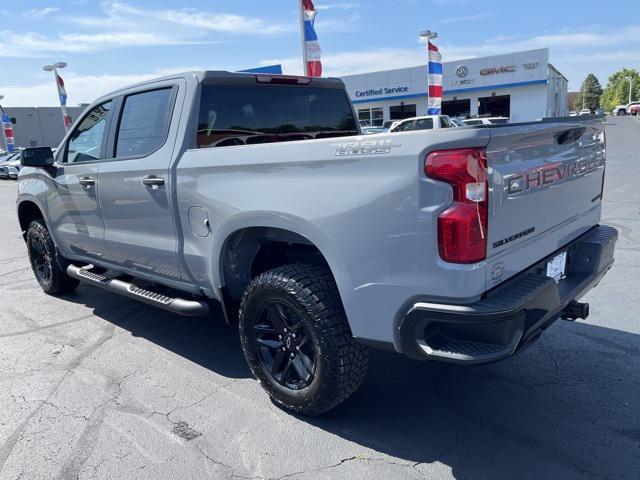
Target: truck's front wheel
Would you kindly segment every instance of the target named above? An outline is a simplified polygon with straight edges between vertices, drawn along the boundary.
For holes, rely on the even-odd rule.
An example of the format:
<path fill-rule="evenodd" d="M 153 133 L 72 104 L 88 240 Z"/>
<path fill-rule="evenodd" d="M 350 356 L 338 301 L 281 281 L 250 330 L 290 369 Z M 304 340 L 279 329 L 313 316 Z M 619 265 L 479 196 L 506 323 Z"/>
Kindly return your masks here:
<path fill-rule="evenodd" d="M 39 284 L 45 293 L 52 295 L 68 293 L 72 292 L 79 284 L 78 280 L 71 277 L 59 266 L 56 257 L 57 254 L 55 246 L 45 223 L 41 220 L 33 220 L 30 225 L 27 232 L 27 244 L 29 259 L 35 276 Z"/>
<path fill-rule="evenodd" d="M 303 264 L 295 264 L 277 268 L 257 276 L 248 286 L 243 296 L 240 311 L 240 333 L 243 351 L 249 367 L 276 404 L 293 411 L 309 415 L 317 415 L 332 409 L 356 391 L 366 375 L 368 356 L 367 349 L 355 341 L 349 328 L 336 285 L 330 272 L 325 268 Z"/>

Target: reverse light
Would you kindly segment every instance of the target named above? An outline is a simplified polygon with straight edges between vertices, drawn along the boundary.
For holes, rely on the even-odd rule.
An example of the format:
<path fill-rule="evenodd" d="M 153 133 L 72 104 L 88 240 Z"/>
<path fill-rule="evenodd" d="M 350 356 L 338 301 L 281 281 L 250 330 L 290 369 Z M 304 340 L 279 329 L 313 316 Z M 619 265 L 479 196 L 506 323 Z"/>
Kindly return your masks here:
<path fill-rule="evenodd" d="M 488 218 L 488 194 L 487 161 L 484 149 L 476 148 L 433 151 L 427 156 L 425 164 L 425 173 L 430 178 L 451 184 L 453 192 L 453 203 L 438 216 L 438 241 L 440 257 L 445 261 L 453 263 L 475 263 L 486 259 Z"/>

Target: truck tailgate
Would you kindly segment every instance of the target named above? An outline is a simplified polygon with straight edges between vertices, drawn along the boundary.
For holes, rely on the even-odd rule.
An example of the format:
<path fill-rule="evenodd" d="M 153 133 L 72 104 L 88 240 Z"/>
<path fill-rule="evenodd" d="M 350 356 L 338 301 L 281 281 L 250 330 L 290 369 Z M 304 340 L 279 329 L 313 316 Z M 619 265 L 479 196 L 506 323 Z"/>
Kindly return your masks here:
<path fill-rule="evenodd" d="M 599 220 L 605 165 L 605 145 L 604 122 L 598 119 L 583 121 L 562 121 L 511 125 L 491 128 L 491 138 L 486 150 L 490 183 L 487 261 L 495 267 L 489 270 L 488 283 L 504 280 L 518 269 L 543 258 L 595 225 Z M 499 258 L 506 261 L 497 269 L 501 275 L 496 275 L 495 260 Z"/>

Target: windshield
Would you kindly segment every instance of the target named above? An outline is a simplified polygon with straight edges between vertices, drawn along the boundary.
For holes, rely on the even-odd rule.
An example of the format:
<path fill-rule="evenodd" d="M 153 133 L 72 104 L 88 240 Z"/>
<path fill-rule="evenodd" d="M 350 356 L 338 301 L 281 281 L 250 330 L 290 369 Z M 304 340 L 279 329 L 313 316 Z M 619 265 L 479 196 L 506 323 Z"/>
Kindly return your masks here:
<path fill-rule="evenodd" d="M 345 91 L 340 89 L 284 85 L 203 85 L 202 92 L 197 137 L 198 148 L 255 144 L 357 135 L 358 131 L 351 105 Z"/>

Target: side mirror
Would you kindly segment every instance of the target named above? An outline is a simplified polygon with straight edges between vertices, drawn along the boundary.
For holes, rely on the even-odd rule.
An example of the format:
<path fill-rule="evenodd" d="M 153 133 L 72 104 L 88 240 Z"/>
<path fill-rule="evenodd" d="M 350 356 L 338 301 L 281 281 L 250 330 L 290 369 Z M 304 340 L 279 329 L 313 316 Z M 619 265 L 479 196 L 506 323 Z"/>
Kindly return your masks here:
<path fill-rule="evenodd" d="M 33 147 L 31 148 L 25 148 L 21 153 L 21 163 L 23 167 L 27 167 L 46 168 L 52 166 L 54 163 L 54 156 L 51 147 Z"/>

